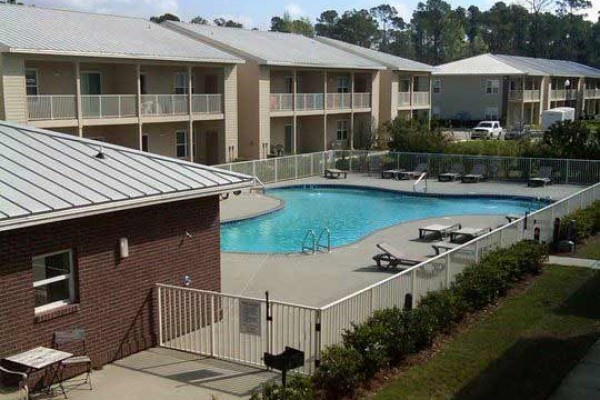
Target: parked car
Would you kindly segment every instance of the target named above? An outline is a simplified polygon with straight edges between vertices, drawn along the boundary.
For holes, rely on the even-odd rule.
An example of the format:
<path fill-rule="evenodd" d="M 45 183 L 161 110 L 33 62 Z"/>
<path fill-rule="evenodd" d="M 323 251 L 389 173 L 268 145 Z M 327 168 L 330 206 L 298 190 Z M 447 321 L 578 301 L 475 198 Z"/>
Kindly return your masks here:
<path fill-rule="evenodd" d="M 503 130 L 499 121 L 481 121 L 471 132 L 471 139 L 477 139 L 475 138 L 486 139 L 501 139 Z"/>

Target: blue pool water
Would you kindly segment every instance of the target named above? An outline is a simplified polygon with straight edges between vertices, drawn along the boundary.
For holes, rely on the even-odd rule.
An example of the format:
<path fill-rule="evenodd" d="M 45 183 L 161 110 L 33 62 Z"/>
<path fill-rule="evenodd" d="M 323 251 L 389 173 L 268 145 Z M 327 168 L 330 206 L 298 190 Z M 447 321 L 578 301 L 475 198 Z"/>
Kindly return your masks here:
<path fill-rule="evenodd" d="M 312 186 L 268 190 L 267 194 L 285 201 L 285 207 L 278 211 L 248 220 L 226 223 L 221 226 L 222 251 L 264 253 L 279 253 L 300 252 L 303 238 L 310 228 L 318 235 L 322 228 L 329 228 L 331 232 L 332 246 L 337 247 L 357 241 L 375 231 L 406 221 L 436 217 L 471 214 L 523 214 L 527 211 L 537 207 L 537 201 L 520 199 L 471 197 L 425 197 L 379 190 L 352 188 L 338 188 Z"/>

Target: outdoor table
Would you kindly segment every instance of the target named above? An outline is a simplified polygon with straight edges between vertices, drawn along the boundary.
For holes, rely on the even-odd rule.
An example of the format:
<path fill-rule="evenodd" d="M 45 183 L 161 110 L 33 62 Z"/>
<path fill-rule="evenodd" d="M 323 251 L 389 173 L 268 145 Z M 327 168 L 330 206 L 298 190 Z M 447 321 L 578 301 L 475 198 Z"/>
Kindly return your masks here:
<path fill-rule="evenodd" d="M 25 367 L 27 370 L 27 374 L 47 369 L 60 362 L 73 356 L 73 354 L 59 350 L 43 347 L 39 347 L 5 358 L 5 360 L 19 366 Z M 56 367 L 50 381 L 49 386 L 51 386 L 58 370 Z"/>

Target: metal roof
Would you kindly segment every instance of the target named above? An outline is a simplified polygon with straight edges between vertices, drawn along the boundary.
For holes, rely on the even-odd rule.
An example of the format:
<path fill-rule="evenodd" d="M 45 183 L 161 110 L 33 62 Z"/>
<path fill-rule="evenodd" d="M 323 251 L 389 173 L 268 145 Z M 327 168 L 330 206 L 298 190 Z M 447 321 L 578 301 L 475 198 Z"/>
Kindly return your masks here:
<path fill-rule="evenodd" d="M 333 39 L 324 37 L 316 37 L 315 39 L 321 42 L 352 53 L 360 56 L 380 63 L 393 70 L 408 71 L 417 71 L 432 72 L 433 67 L 427 64 L 422 63 L 383 52 Z"/>
<path fill-rule="evenodd" d="M 261 64 L 283 66 L 296 66 L 330 68 L 357 69 L 385 69 L 385 66 L 378 62 L 338 49 L 302 35 L 297 34 L 266 31 L 255 31 L 239 28 L 230 28 L 170 21 L 166 21 L 162 25 L 193 38 L 218 46 L 227 51 L 233 52 L 246 59 L 255 61 Z"/>
<path fill-rule="evenodd" d="M 0 52 L 11 52 L 41 54 L 140 59 L 225 63 L 239 63 L 244 61 L 231 54 L 178 34 L 155 23 L 139 18 L 99 14 L 24 6 L 0 4 Z"/>
<path fill-rule="evenodd" d="M 434 75 L 521 75 L 544 76 L 579 77 L 600 78 L 600 69 L 570 61 L 535 58 L 517 56 L 489 54 L 488 53 L 441 65 L 434 68 Z"/>
<path fill-rule="evenodd" d="M 16 125 L 1 121 L 0 126 L 0 231 L 65 219 L 167 202 L 207 196 L 252 186 L 253 178 L 249 176 L 209 167 L 202 165 L 65 134 Z M 101 152 L 104 158 L 96 157 Z"/>

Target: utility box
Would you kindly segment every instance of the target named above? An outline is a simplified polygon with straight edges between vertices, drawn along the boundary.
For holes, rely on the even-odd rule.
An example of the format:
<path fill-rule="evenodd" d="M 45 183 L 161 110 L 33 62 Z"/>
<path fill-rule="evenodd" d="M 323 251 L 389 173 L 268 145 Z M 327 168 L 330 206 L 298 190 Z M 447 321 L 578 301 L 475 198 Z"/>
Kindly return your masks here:
<path fill-rule="evenodd" d="M 575 109 L 570 107 L 559 107 L 557 108 L 549 109 L 542 112 L 541 123 L 542 131 L 548 131 L 550 127 L 554 124 L 558 122 L 565 121 L 573 121 L 575 118 Z"/>

